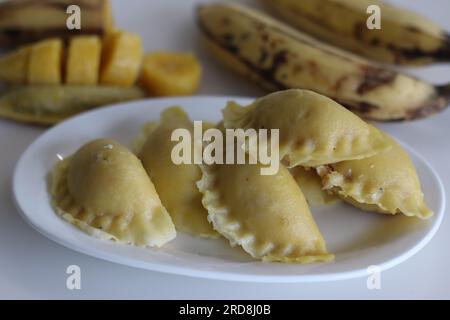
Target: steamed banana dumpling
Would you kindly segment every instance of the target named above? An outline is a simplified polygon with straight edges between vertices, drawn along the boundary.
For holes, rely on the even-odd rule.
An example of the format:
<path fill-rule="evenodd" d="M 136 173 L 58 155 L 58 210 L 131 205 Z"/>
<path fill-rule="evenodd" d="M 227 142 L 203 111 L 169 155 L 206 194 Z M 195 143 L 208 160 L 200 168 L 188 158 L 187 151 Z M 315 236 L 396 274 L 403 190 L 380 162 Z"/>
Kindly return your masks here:
<path fill-rule="evenodd" d="M 176 233 L 175 228 L 168 213 L 162 204 L 154 187 L 139 159 L 130 151 L 115 141 L 106 139 L 101 139 L 90 142 L 82 147 L 73 155 L 57 163 L 53 170 L 51 187 L 52 201 L 59 215 L 85 232 L 95 237 L 103 239 L 111 239 L 121 243 L 127 243 L 139 246 L 161 246 L 175 237 Z"/>
<path fill-rule="evenodd" d="M 289 169 L 290 172 L 293 177 L 302 191 L 307 201 L 310 206 L 329 204 L 340 199 L 335 195 L 328 191 L 323 189 L 321 177 L 319 176 L 314 168 L 310 168 L 298 166 L 293 168 Z"/>
<path fill-rule="evenodd" d="M 150 123 L 144 129 L 144 135 L 147 139 L 138 138 L 137 146 L 138 148 L 137 153 L 150 177 L 154 184 L 163 204 L 169 212 L 177 229 L 191 234 L 206 237 L 217 237 L 219 236 L 207 219 L 207 210 L 202 206 L 201 199 L 201 195 L 195 183 L 201 178 L 201 168 L 196 164 L 175 164 L 170 157 L 174 146 L 179 142 L 171 141 L 172 132 L 177 129 L 184 129 L 188 130 L 193 138 L 193 124 L 186 113 L 178 107 L 172 107 L 163 112 L 159 123 Z M 145 141 L 139 149 L 139 140 Z"/>
<path fill-rule="evenodd" d="M 361 209 L 391 214 L 402 213 L 408 216 L 416 216 L 423 219 L 431 217 L 433 213 L 425 204 L 424 197 L 416 170 L 406 151 L 393 139 L 385 134 L 385 139 L 391 144 L 391 148 L 372 157 L 360 160 L 346 161 L 326 166 L 319 167 L 317 171 L 322 176 L 324 188 L 332 191 L 341 196 L 343 199 Z"/>
<path fill-rule="evenodd" d="M 308 90 L 292 89 L 273 93 L 259 99 L 246 107 L 241 107 L 232 101 L 224 110 L 224 124 L 226 128 L 261 129 L 279 129 L 279 156 L 288 167 L 301 165 L 310 167 L 339 162 L 346 160 L 362 159 L 373 155 L 389 147 L 380 132 L 331 99 Z"/>
<path fill-rule="evenodd" d="M 275 175 L 260 175 L 261 164 L 236 164 L 226 165 L 201 166 L 203 174 L 202 178 L 198 183 L 199 190 L 203 193 L 203 205 L 208 211 L 208 217 L 220 234 L 227 238 L 233 246 L 239 245 L 254 258 L 271 261 L 309 263 L 323 261 L 329 261 L 333 259 L 333 255 L 327 253 L 325 242 L 311 214 L 303 194 L 290 173 L 283 165 Z"/>

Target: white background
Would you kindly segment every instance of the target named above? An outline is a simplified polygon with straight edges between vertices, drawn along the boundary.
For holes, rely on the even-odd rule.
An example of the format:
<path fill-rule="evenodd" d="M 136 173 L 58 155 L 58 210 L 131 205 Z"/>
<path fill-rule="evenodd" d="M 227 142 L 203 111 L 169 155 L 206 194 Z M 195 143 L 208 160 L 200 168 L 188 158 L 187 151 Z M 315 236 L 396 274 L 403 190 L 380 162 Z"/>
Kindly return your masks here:
<path fill-rule="evenodd" d="M 450 221 L 445 218 L 440 230 L 428 246 L 410 260 L 392 269 L 382 273 L 382 290 L 367 290 L 365 278 L 326 283 L 300 284 L 260 284 L 216 281 L 170 275 L 125 267 L 86 256 L 72 251 L 50 241 L 31 229 L 20 217 L 13 204 L 11 194 L 11 180 L 16 161 L 24 150 L 44 129 L 0 120 L 0 298 L 60 298 L 79 299 L 86 298 L 173 299 L 262 299 L 361 298 L 387 299 L 396 298 L 450 298 Z M 147 50 L 186 50 L 195 52 L 202 60 L 204 67 L 203 85 L 199 94 L 207 94 L 257 96 L 264 94 L 257 87 L 239 78 L 213 60 L 202 46 L 194 18 L 194 7 L 206 0 L 114 0 L 113 5 L 117 25 L 142 35 Z M 396 136 L 424 155 L 439 173 L 447 189 L 447 200 L 450 196 L 450 109 L 436 117 L 411 123 L 383 124 Z M 435 19 L 450 32 L 450 2 L 446 0 L 398 0 L 394 1 Z M 450 82 L 450 64 L 430 67 L 412 72 L 434 83 Z M 66 290 L 66 267 L 72 264 L 80 265 L 82 273 L 82 289 L 78 291 Z"/>

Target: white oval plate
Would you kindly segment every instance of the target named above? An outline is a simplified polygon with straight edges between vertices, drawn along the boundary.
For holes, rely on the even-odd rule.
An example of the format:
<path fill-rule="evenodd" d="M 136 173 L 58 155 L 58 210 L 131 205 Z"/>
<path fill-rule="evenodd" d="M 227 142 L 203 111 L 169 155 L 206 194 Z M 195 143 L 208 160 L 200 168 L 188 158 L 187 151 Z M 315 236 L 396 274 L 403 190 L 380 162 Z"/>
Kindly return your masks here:
<path fill-rule="evenodd" d="M 364 212 L 344 204 L 312 208 L 316 220 L 327 242 L 329 250 L 337 255 L 333 263 L 304 265 L 293 264 L 265 263 L 253 260 L 238 248 L 231 248 L 225 240 L 210 240 L 197 238 L 178 232 L 177 238 L 160 249 L 145 249 L 94 239 L 61 219 L 53 212 L 47 190 L 47 176 L 59 155 L 68 156 L 89 140 L 104 137 L 113 138 L 128 146 L 143 124 L 148 121 L 158 119 L 161 111 L 170 105 L 182 105 L 193 120 L 218 121 L 221 117 L 221 110 L 230 98 L 224 97 L 192 97 L 186 98 L 155 99 L 134 102 L 96 110 L 75 117 L 52 128 L 36 140 L 23 154 L 16 167 L 13 182 L 13 191 L 17 206 L 23 217 L 32 227 L 52 240 L 72 249 L 92 256 L 122 264 L 151 270 L 184 275 L 227 280 L 267 282 L 304 282 L 338 280 L 367 275 L 367 267 L 377 265 L 382 271 L 406 260 L 426 245 L 436 232 L 443 218 L 445 203 L 443 186 L 435 172 L 424 159 L 407 147 L 420 176 L 427 203 L 435 213 L 432 219 L 424 221 L 399 215 L 394 217 Z M 241 103 L 249 103 L 250 99 L 234 98 Z"/>

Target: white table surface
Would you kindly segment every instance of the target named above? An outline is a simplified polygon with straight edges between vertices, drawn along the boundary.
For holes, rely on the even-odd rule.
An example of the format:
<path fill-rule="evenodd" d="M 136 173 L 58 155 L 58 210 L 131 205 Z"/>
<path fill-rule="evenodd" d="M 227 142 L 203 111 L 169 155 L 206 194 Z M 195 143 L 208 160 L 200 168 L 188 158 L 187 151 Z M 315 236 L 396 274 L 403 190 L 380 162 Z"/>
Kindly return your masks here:
<path fill-rule="evenodd" d="M 49 298 L 75 299 L 106 298 L 147 299 L 276 299 L 353 298 L 385 299 L 400 298 L 450 298 L 450 220 L 446 217 L 437 235 L 424 249 L 411 259 L 381 274 L 381 290 L 367 290 L 365 278 L 325 283 L 299 284 L 262 284 L 216 281 L 185 277 L 141 270 L 114 264 L 77 253 L 52 242 L 31 229 L 20 217 L 13 204 L 11 194 L 11 178 L 17 160 L 25 149 L 44 129 L 0 120 L 0 298 L 12 299 Z M 198 94 L 208 94 L 258 96 L 264 94 L 257 87 L 239 78 L 217 63 L 202 47 L 194 21 L 193 12 L 195 5 L 206 0 L 114 0 L 113 4 L 118 26 L 143 35 L 146 49 L 190 50 L 198 54 L 204 65 L 203 86 Z M 383 127 L 424 155 L 439 173 L 447 189 L 447 199 L 450 199 L 450 109 L 436 117 L 411 123 L 384 124 Z M 450 2 L 446 0 L 398 0 L 394 1 L 409 7 L 433 18 L 450 31 Z M 450 64 L 414 70 L 415 74 L 435 83 L 450 82 Z M 81 290 L 69 291 L 66 287 L 66 267 L 73 264 L 81 266 Z"/>

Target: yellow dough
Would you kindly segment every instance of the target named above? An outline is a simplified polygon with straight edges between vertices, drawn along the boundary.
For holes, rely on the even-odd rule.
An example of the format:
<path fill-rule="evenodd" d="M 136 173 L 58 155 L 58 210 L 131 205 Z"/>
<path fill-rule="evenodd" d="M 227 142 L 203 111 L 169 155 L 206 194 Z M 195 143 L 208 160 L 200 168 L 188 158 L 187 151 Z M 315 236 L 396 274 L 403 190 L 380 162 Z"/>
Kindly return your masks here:
<path fill-rule="evenodd" d="M 203 194 L 203 206 L 208 209 L 208 217 L 220 234 L 229 240 L 232 246 L 239 245 L 248 253 L 255 258 L 270 261 L 308 263 L 332 260 L 334 256 L 327 253 L 325 242 L 313 219 L 303 194 L 290 173 L 285 167 L 281 166 L 277 174 L 273 175 L 260 175 L 261 165 L 249 164 L 239 164 L 237 165 L 225 165 L 201 166 L 203 173 L 202 178 L 198 183 L 199 189 Z"/>
<path fill-rule="evenodd" d="M 347 161 L 327 166 L 320 167 L 316 170 L 323 178 L 323 184 L 325 188 L 338 194 L 345 200 L 361 209 L 391 214 L 402 213 L 408 216 L 416 216 L 423 219 L 431 217 L 433 213 L 425 204 L 424 197 L 416 170 L 410 158 L 403 148 L 385 133 L 385 138 L 392 146 L 389 150 L 378 154 L 372 157 L 361 160 Z"/>
<path fill-rule="evenodd" d="M 170 217 L 160 200 L 152 183 L 138 158 L 126 148 L 113 140 L 101 139 L 90 142 L 82 147 L 72 156 L 56 164 L 53 171 L 51 189 L 52 201 L 58 212 L 63 218 L 92 236 L 103 239 L 112 239 L 118 242 L 133 244 L 139 246 L 161 246 L 175 238 L 176 232 Z"/>
<path fill-rule="evenodd" d="M 300 165 L 311 167 L 348 160 L 361 159 L 371 156 L 389 147 L 378 130 L 368 124 L 351 112 L 331 99 L 308 90 L 292 89 L 273 93 L 259 99 L 246 107 L 242 107 L 232 102 L 224 109 L 224 125 L 227 129 L 231 128 L 275 129 L 279 129 L 280 145 L 280 159 L 289 167 Z"/>
<path fill-rule="evenodd" d="M 310 206 L 329 204 L 340 199 L 335 195 L 334 195 L 329 191 L 323 190 L 321 178 L 317 173 L 314 168 L 309 168 L 299 166 L 289 169 L 290 172 L 301 189 L 302 190 L 307 201 Z"/>
<path fill-rule="evenodd" d="M 178 107 L 172 107 L 163 112 L 159 123 L 150 123 L 144 129 L 144 140 L 142 136 L 138 138 L 136 144 L 139 151 L 137 152 L 146 170 L 154 184 L 163 204 L 169 212 L 177 229 L 195 235 L 204 237 L 215 238 L 219 236 L 207 219 L 207 210 L 202 206 L 201 199 L 201 195 L 195 183 L 201 178 L 201 172 L 200 167 L 196 164 L 182 164 L 176 165 L 171 158 L 172 149 L 179 142 L 175 141 L 171 141 L 171 134 L 176 129 L 183 128 L 188 130 L 193 138 L 193 124 L 185 112 Z M 145 140 L 141 149 L 139 146 Z"/>

